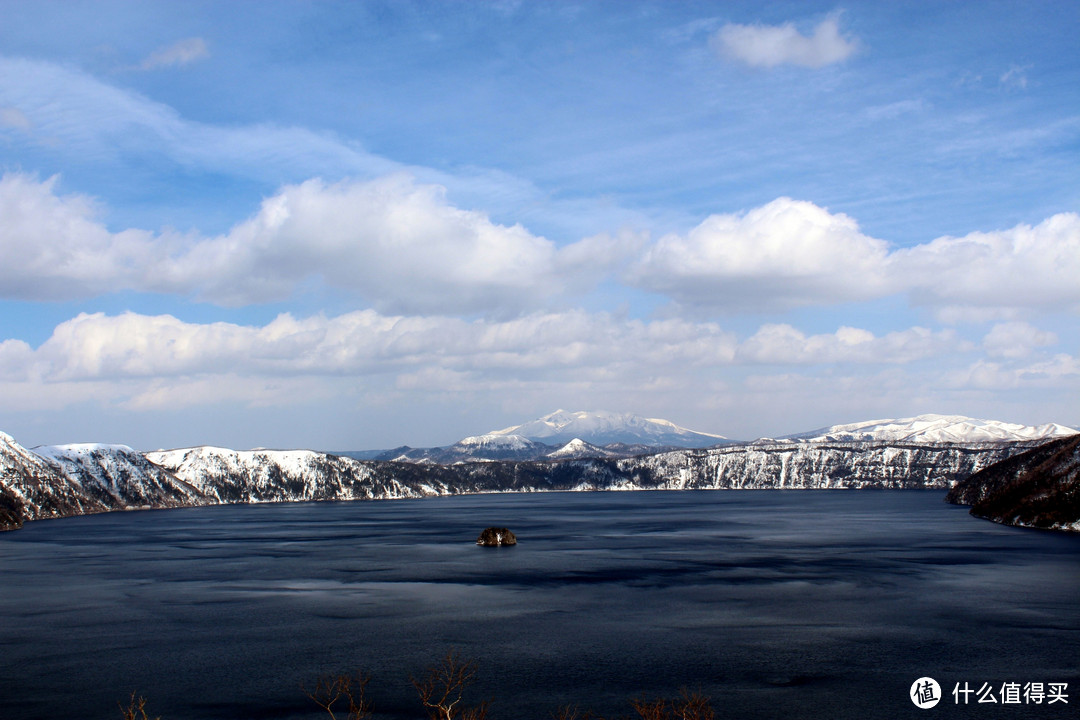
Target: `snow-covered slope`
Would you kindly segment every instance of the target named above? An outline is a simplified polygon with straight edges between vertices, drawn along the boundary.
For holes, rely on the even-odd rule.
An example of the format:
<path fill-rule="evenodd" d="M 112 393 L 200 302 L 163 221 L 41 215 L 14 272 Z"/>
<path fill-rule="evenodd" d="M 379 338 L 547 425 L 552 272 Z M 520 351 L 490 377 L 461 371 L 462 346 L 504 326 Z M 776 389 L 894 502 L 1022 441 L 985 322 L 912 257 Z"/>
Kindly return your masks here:
<path fill-rule="evenodd" d="M 558 449 L 551 452 L 547 453 L 546 457 L 550 459 L 591 458 L 613 457 L 618 454 L 600 447 L 590 444 L 579 438 L 575 438 L 570 441 Z"/>
<path fill-rule="evenodd" d="M 365 461 L 310 451 L 237 450 L 203 447 L 148 453 L 144 457 L 124 446 L 84 445 L 39 448 L 36 455 L 0 432 L 0 529 L 16 528 L 22 521 L 138 507 L 168 507 L 214 503 L 402 498 L 464 493 L 605 490 L 786 488 L 946 488 L 989 465 L 1037 446 L 1046 441 L 944 443 L 901 441 L 778 442 L 682 449 L 632 457 L 596 457 L 603 450 L 576 438 L 561 448 L 546 446 L 553 457 L 527 461 L 466 462 L 445 464 Z M 487 446 L 526 450 L 529 441 L 502 436 L 498 439 L 472 438 L 461 447 Z"/>
<path fill-rule="evenodd" d="M 23 521 L 46 517 L 55 517 L 104 510 L 98 503 L 84 504 L 78 492 L 56 467 L 19 445 L 10 435 L 0 432 L 0 529 L 11 529 L 21 526 Z"/>
<path fill-rule="evenodd" d="M 1051 439 L 1076 434 L 1078 430 L 1053 423 L 1036 426 L 1028 426 L 998 421 L 974 419 L 962 416 L 926 414 L 911 418 L 868 421 L 834 426 L 790 436 L 784 439 L 802 442 L 854 441 L 889 442 L 971 443 L 976 442 L 1007 442 Z"/>
<path fill-rule="evenodd" d="M 613 443 L 642 444 L 655 446 L 706 447 L 726 442 L 723 436 L 689 430 L 662 419 L 648 418 L 628 413 L 617 413 L 606 411 L 586 412 L 582 411 L 572 412 L 558 410 L 538 419 L 516 426 L 490 432 L 489 435 L 518 435 L 549 444 L 562 445 L 575 439 L 580 439 L 593 445 L 601 446 Z"/>
<path fill-rule="evenodd" d="M 237 451 L 213 446 L 146 453 L 147 458 L 168 470 L 206 495 L 222 503 L 325 500 L 344 500 L 413 497 L 442 493 L 442 487 L 411 487 L 392 477 L 392 473 L 375 471 L 377 464 L 305 450 L 265 450 Z"/>
<path fill-rule="evenodd" d="M 76 483 L 88 494 L 100 500 L 111 509 L 147 507 L 175 507 L 201 504 L 206 501 L 196 488 L 178 479 L 166 470 L 150 461 L 140 453 L 125 445 L 85 444 L 33 447 L 32 452 L 58 467 L 71 480 Z"/>
<path fill-rule="evenodd" d="M 43 447 L 27 450 L 5 434 L 0 434 L 0 528 L 18 526 L 22 521 L 144 507 L 174 507 L 200 504 L 205 501 L 198 492 L 126 446 L 82 445 Z"/>
<path fill-rule="evenodd" d="M 771 489 L 949 488 L 957 481 L 1000 460 L 1028 449 L 1038 443 L 892 443 L 884 442 L 782 443 L 720 447 L 703 450 L 682 450 L 617 461 L 620 466 L 638 473 L 650 472 L 657 487 L 668 489 Z"/>
<path fill-rule="evenodd" d="M 535 442 L 524 436 L 515 434 L 485 434 L 465 438 L 445 449 L 448 460 L 453 461 L 534 459 L 550 451 L 550 446 Z"/>

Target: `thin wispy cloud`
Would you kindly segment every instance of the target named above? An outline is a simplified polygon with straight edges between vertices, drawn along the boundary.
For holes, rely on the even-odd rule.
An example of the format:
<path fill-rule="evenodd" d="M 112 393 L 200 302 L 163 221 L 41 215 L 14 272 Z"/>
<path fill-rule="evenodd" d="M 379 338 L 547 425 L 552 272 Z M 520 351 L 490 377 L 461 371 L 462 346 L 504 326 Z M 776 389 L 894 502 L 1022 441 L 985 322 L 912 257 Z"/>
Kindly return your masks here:
<path fill-rule="evenodd" d="M 859 44 L 856 40 L 842 34 L 837 17 L 830 17 L 818 24 L 809 35 L 802 34 L 792 22 L 779 25 L 748 25 L 729 23 L 718 30 L 711 38 L 712 47 L 723 57 L 743 63 L 752 67 L 771 68 L 783 65 L 793 65 L 810 68 L 818 68 L 845 61 L 858 50 Z"/>
<path fill-rule="evenodd" d="M 9 107 L 0 107 L 0 127 L 6 127 L 26 131 L 30 130 L 33 126 L 33 124 L 23 111 L 17 108 Z"/>
<path fill-rule="evenodd" d="M 1005 72 L 1000 76 L 999 81 L 1002 86 L 1013 89 L 1026 90 L 1029 82 L 1027 73 L 1033 67 L 1030 65 L 1013 65 Z"/>
<path fill-rule="evenodd" d="M 200 37 L 193 37 L 180 40 L 170 45 L 159 48 L 142 60 L 138 67 L 145 71 L 168 67 L 179 67 L 209 57 L 210 53 L 206 41 Z"/>

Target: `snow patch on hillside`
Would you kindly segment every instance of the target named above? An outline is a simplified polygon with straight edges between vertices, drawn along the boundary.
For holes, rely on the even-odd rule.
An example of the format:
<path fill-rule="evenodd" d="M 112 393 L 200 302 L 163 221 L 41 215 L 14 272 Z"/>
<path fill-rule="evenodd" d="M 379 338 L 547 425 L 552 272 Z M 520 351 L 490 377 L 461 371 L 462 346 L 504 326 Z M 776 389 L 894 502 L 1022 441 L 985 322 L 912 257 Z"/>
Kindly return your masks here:
<path fill-rule="evenodd" d="M 607 411 L 583 411 L 569 412 L 561 409 L 542 417 L 520 425 L 493 431 L 487 435 L 520 435 L 532 440 L 552 443 L 567 442 L 577 439 L 596 445 L 603 445 L 617 442 L 656 445 L 678 445 L 698 447 L 718 444 L 727 440 L 723 436 L 689 430 L 664 419 L 645 417 L 628 413 L 618 413 Z"/>
<path fill-rule="evenodd" d="M 795 435 L 789 436 L 784 440 L 800 442 L 826 442 L 830 441 L 949 443 L 1005 442 L 1048 439 L 1076 434 L 1079 430 L 1054 423 L 1032 426 L 989 420 L 984 420 L 955 415 L 924 414 L 912 418 L 875 420 L 833 426 Z"/>

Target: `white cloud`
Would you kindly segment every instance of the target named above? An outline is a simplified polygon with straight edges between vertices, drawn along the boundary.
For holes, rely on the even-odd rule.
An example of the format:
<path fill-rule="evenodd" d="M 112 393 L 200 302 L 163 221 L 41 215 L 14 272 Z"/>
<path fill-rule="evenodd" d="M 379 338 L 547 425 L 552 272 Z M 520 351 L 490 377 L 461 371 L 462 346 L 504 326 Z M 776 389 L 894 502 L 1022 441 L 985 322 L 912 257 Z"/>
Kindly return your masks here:
<path fill-rule="evenodd" d="M 141 70 L 151 70 L 164 67 L 183 66 L 195 61 L 209 56 L 209 51 L 206 41 L 199 37 L 194 37 L 181 40 L 171 45 L 157 49 L 144 59 L 139 66 Z"/>
<path fill-rule="evenodd" d="M 1058 343 L 1058 338 L 1054 333 L 1041 330 L 1025 322 L 1010 322 L 996 324 L 984 337 L 982 345 L 991 357 L 1015 359 L 1029 356 L 1035 348 L 1050 346 Z"/>
<path fill-rule="evenodd" d="M 535 314 L 508 320 L 466 320 L 448 317 L 390 316 L 366 309 L 332 318 L 317 316 L 299 319 L 285 313 L 263 326 L 188 323 L 171 316 L 82 314 L 57 326 L 49 339 L 36 349 L 17 339 L 0 342 L 0 368 L 8 382 L 16 379 L 43 388 L 114 385 L 114 395 L 103 392 L 100 399 L 139 409 L 216 403 L 228 399 L 249 404 L 274 403 L 274 389 L 281 389 L 280 405 L 328 394 L 350 378 L 382 387 L 414 389 L 448 377 L 459 391 L 553 386 L 565 389 L 576 384 L 660 389 L 718 380 L 709 370 L 762 363 L 904 363 L 957 348 L 951 333 L 933 333 L 917 328 L 878 338 L 863 329 L 842 328 L 832 335 L 806 336 L 790 326 L 766 326 L 740 345 L 733 334 L 713 323 L 668 319 L 648 322 L 580 311 Z M 85 399 L 86 389 L 71 396 Z"/>
<path fill-rule="evenodd" d="M 317 173 L 370 177 L 400 170 L 402 165 L 368 153 L 357 143 L 344 142 L 331 134 L 269 124 L 238 126 L 218 126 L 186 120 L 172 107 L 105 83 L 92 76 L 66 66 L 20 58 L 0 57 L 0 106 L 18 108 L 32 122 L 37 133 L 52 140 L 66 155 L 84 163 L 126 163 L 131 155 L 137 155 L 143 163 L 161 156 L 184 168 L 265 182 L 267 177 L 308 177 Z"/>
<path fill-rule="evenodd" d="M 462 371 L 550 372 L 623 363 L 653 365 L 675 362 L 690 365 L 727 365 L 734 356 L 735 338 L 714 324 L 667 320 L 646 322 L 578 311 L 536 314 L 510 320 L 466 320 L 444 317 L 388 316 L 366 309 L 329 319 L 319 315 L 299 320 L 285 313 L 261 328 L 224 323 L 190 324 L 171 316 L 82 314 L 57 326 L 50 338 L 34 351 L 17 339 L 0 343 L 0 361 L 9 371 L 51 382 L 170 377 L 233 373 L 281 376 L 314 376 L 392 374 L 410 368 L 436 367 Z"/>
<path fill-rule="evenodd" d="M 289 298 L 302 283 L 314 280 L 358 294 L 379 309 L 410 312 L 517 312 L 576 287 L 586 289 L 603 277 L 606 266 L 619 260 L 630 241 L 596 236 L 562 248 L 520 227 L 495 224 L 483 213 L 456 208 L 446 201 L 442 187 L 419 184 L 400 174 L 369 182 L 325 183 L 317 179 L 286 187 L 264 201 L 258 213 L 221 236 L 209 238 L 128 230 L 113 234 L 98 220 L 94 202 L 82 196 L 58 196 L 55 178 L 42 182 L 21 174 L 8 173 L 0 182 L 0 295 L 16 298 L 45 299 L 81 297 L 121 290 L 190 294 L 222 304 L 240 305 Z"/>
<path fill-rule="evenodd" d="M 70 67 L 31 59 L 0 57 L 0 107 L 18 108 L 33 125 L 36 143 L 48 142 L 57 154 L 81 165 L 103 168 L 106 173 L 122 174 L 134 161 L 140 172 L 144 166 L 162 162 L 185 172 L 219 174 L 227 178 L 248 180 L 253 187 L 263 187 L 272 182 L 294 182 L 313 177 L 371 179 L 406 171 L 422 182 L 449 188 L 456 204 L 483 208 L 494 215 L 520 219 L 533 224 L 543 222 L 548 233 L 571 238 L 608 232 L 627 224 L 643 224 L 644 213 L 620 206 L 609 197 L 589 198 L 574 194 L 554 196 L 529 180 L 496 169 L 467 166 L 453 172 L 394 161 L 367 151 L 361 142 L 331 133 L 267 123 L 240 125 L 217 125 L 188 120 L 173 108 Z M 234 206 L 232 199 L 222 198 L 216 206 Z M 178 220 L 172 224 L 187 226 L 200 221 Z"/>
<path fill-rule="evenodd" d="M 743 341 L 714 323 L 673 319 L 645 321 L 582 311 L 538 313 L 508 320 L 388 315 L 367 309 L 334 317 L 281 315 L 264 325 L 186 322 L 171 316 L 82 314 L 57 326 L 49 339 L 36 348 L 20 340 L 0 340 L 0 391 L 6 412 L 41 416 L 64 411 L 118 418 L 135 411 L 163 418 L 208 407 L 228 408 L 229 417 L 263 428 L 272 416 L 289 429 L 267 438 L 254 433 L 251 444 L 327 443 L 321 428 L 298 432 L 295 418 L 309 411 L 353 418 L 401 417 L 402 408 L 418 404 L 455 416 L 464 408 L 511 409 L 515 419 L 567 405 L 643 411 L 730 435 L 730 423 L 759 429 L 735 434 L 796 432 L 835 421 L 934 411 L 973 414 L 967 402 L 1009 388 L 1033 389 L 1052 396 L 1058 413 L 1080 383 L 1080 359 L 1065 354 L 1021 365 L 971 358 L 975 348 L 949 332 L 914 328 L 878 336 L 864 329 L 843 327 L 832 333 L 809 335 L 789 325 L 766 325 Z M 760 367 L 781 364 L 793 369 L 783 374 L 764 374 Z M 410 433 L 391 442 L 418 442 Z M 153 433 L 138 441 L 157 447 Z M 1011 418 L 991 409 L 985 417 Z M 112 436 L 131 443 L 130 432 Z M 356 443 L 343 435 L 336 442 Z"/>
<path fill-rule="evenodd" d="M 138 230 L 110 233 L 96 218 L 97 213 L 93 200 L 79 195 L 58 196 L 55 192 L 57 177 L 41 182 L 24 174 L 8 173 L 0 177 L 0 275 L 0 297 L 41 300 L 83 297 L 135 286 L 156 260 L 152 235 Z"/>
<path fill-rule="evenodd" d="M 1061 353 L 1047 359 L 1023 365 L 1013 363 L 988 360 L 979 360 L 966 368 L 949 374 L 949 382 L 953 387 L 997 391 L 1022 388 L 1027 389 L 1049 388 L 1074 393 L 1080 386 L 1080 357 Z M 1070 398 L 1066 394 L 1065 401 Z"/>
<path fill-rule="evenodd" d="M 780 198 L 741 215 L 712 215 L 685 236 L 672 234 L 663 237 L 646 250 L 642 258 L 627 274 L 628 282 L 664 294 L 684 304 L 729 310 L 763 310 L 866 299 L 886 294 L 893 288 L 885 272 L 888 244 L 860 233 L 856 221 L 842 213 L 833 214 L 809 202 Z"/>
<path fill-rule="evenodd" d="M 893 120 L 904 115 L 921 113 L 927 110 L 928 106 L 927 102 L 920 98 L 919 99 L 899 101 L 882 105 L 871 106 L 862 111 L 866 118 L 874 121 L 885 120 Z"/>
<path fill-rule="evenodd" d="M 804 201 L 781 198 L 742 214 L 712 215 L 685 235 L 669 234 L 651 244 L 623 276 L 629 284 L 666 295 L 685 306 L 725 312 L 756 312 L 866 300 L 905 293 L 912 305 L 934 307 L 939 320 L 949 323 L 1012 319 L 1032 310 L 1080 312 L 1080 215 L 1071 212 L 1055 215 L 1034 226 L 1021 224 L 1006 230 L 942 238 L 908 248 L 891 249 L 886 242 L 863 235 L 853 219 Z"/>
<path fill-rule="evenodd" d="M 914 304 L 951 308 L 981 309 L 1003 313 L 1016 308 L 1037 308 L 1076 312 L 1080 306 L 1080 214 L 1064 213 L 1053 216 L 1034 226 L 1021 224 L 1011 229 L 993 232 L 975 232 L 960 238 L 944 237 L 922 245 L 896 251 L 889 259 L 889 274 L 903 282 Z"/>
<path fill-rule="evenodd" d="M 354 291 L 378 308 L 392 311 L 454 313 L 499 309 L 512 311 L 534 306 L 539 300 L 557 295 L 601 257 L 588 246 L 559 250 L 551 241 L 533 235 L 519 225 L 496 225 L 483 213 L 458 209 L 447 202 L 442 187 L 419 184 L 400 174 L 367 183 L 350 182 L 329 184 L 314 180 L 286 188 L 264 202 L 258 214 L 220 237 L 201 241 L 172 262 L 160 279 L 165 286 L 196 287 L 201 297 L 231 305 L 286 298 L 304 278 L 319 277 L 329 285 Z"/>
<path fill-rule="evenodd" d="M 858 43 L 853 39 L 841 35 L 837 18 L 831 16 L 816 26 L 811 36 L 802 35 L 791 22 L 776 26 L 727 24 L 711 37 L 711 43 L 714 49 L 724 57 L 738 61 L 754 67 L 770 68 L 786 64 L 817 68 L 844 61 L 858 49 Z"/>
<path fill-rule="evenodd" d="M 917 327 L 879 337 L 864 329 L 841 327 L 835 333 L 807 336 L 788 324 L 769 324 L 761 327 L 755 335 L 740 344 L 736 359 L 745 362 L 776 364 L 862 363 L 902 364 L 960 349 L 964 346 L 951 331 L 934 332 L 924 328 Z"/>

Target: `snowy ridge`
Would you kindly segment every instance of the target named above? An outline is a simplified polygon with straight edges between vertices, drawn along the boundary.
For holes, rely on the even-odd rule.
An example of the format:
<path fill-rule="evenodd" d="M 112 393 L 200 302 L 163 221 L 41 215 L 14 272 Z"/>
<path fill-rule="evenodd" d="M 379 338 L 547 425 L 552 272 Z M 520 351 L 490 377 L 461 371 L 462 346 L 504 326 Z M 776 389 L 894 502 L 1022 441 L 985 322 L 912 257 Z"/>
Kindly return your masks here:
<path fill-rule="evenodd" d="M 223 503 L 328 500 L 346 500 L 413 497 L 429 494 L 406 486 L 390 478 L 376 478 L 372 463 L 306 450 L 266 450 L 236 451 L 223 448 L 203 446 L 195 448 L 151 452 L 146 454 L 149 460 L 167 469 L 208 497 Z"/>
<path fill-rule="evenodd" d="M 58 446 L 41 446 L 33 448 L 33 452 L 58 467 L 63 474 L 110 509 L 125 509 L 147 507 L 177 507 L 201 504 L 205 501 L 201 493 L 189 484 L 185 483 L 128 446 L 84 443 Z"/>
<path fill-rule="evenodd" d="M 145 507 L 175 507 L 202 504 L 204 500 L 199 492 L 150 462 L 127 446 L 94 444 L 42 447 L 29 451 L 8 435 L 0 433 L 0 528 L 18 526 L 22 521 Z"/>
<path fill-rule="evenodd" d="M 575 438 L 570 441 L 560 448 L 547 454 L 546 457 L 550 459 L 580 458 L 593 457 L 611 457 L 617 454 L 603 448 L 590 444 L 579 438 Z"/>
<path fill-rule="evenodd" d="M 523 449 L 530 449 L 536 444 L 521 435 L 511 434 L 507 435 L 493 434 L 486 434 L 482 435 L 467 437 L 459 441 L 456 445 L 467 447 L 497 448 L 518 450 Z"/>
<path fill-rule="evenodd" d="M 664 419 L 648 418 L 628 413 L 618 413 L 607 411 L 587 412 L 583 411 L 569 412 L 560 409 L 538 419 L 516 426 L 490 432 L 489 435 L 520 435 L 530 439 L 553 444 L 563 444 L 578 439 L 600 446 L 614 443 L 643 444 L 656 446 L 669 445 L 685 447 L 706 447 L 726 442 L 723 436 L 689 430 Z"/>
<path fill-rule="evenodd" d="M 784 439 L 799 442 L 820 442 L 839 441 L 959 443 L 1044 440 L 1071 435 L 1080 432 L 1076 429 L 1053 423 L 1031 426 L 952 415 L 923 414 L 912 418 L 868 421 L 834 426 L 790 436 Z"/>
<path fill-rule="evenodd" d="M 680 450 L 629 460 L 636 470 L 651 470 L 660 489 L 857 489 L 868 488 L 921 489 L 928 488 L 945 489 L 973 473 L 1040 443 L 887 443 L 847 442 L 794 444 L 781 442 L 774 444 L 755 444 L 696 450 Z"/>
<path fill-rule="evenodd" d="M 575 437 L 561 447 L 534 443 L 547 451 L 542 459 L 492 461 L 408 462 L 367 461 L 306 450 L 234 450 L 216 447 L 200 447 L 139 454 L 126 446 L 87 444 L 38 448 L 36 453 L 23 448 L 9 436 L 0 433 L 0 529 L 12 529 L 26 520 L 144 507 L 173 507 L 202 504 L 406 498 L 465 493 L 619 490 L 731 489 L 750 488 L 947 488 L 975 472 L 1046 442 L 1042 439 L 1019 442 L 928 442 L 921 439 L 898 441 L 839 440 L 811 442 L 778 441 L 673 450 L 635 456 L 600 457 L 605 450 Z M 491 440 L 479 436 L 471 447 L 491 443 L 516 452 L 531 441 L 510 437 Z M 1064 518 L 1062 525 L 1080 522 L 1080 518 Z M 876 423 L 858 424 L 861 430 Z"/>

